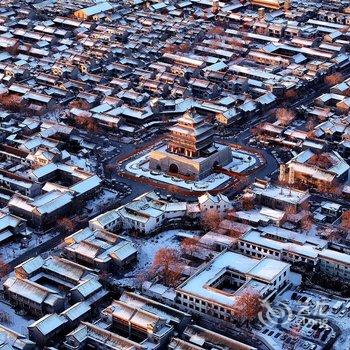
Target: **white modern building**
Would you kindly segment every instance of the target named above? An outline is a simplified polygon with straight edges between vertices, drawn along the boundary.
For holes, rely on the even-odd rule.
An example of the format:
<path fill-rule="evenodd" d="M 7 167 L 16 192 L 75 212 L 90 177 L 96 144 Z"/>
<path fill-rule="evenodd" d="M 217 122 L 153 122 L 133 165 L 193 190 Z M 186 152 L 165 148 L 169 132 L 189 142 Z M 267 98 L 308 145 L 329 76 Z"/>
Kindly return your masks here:
<path fill-rule="evenodd" d="M 205 212 L 213 210 L 218 212 L 220 213 L 224 213 L 231 209 L 232 209 L 232 204 L 228 198 L 224 195 L 220 193 L 217 195 L 212 195 L 208 193 L 206 193 L 198 198 L 199 206 L 202 213 Z"/>
<path fill-rule="evenodd" d="M 112 231 L 122 228 L 126 230 L 134 230 L 146 234 L 150 233 L 163 225 L 166 220 L 174 220 L 182 218 L 187 213 L 187 203 L 173 200 L 170 197 L 162 196 L 154 192 L 150 192 L 142 195 L 129 203 L 116 209 L 100 215 L 90 221 L 89 225 L 91 229 L 106 229 Z"/>
<path fill-rule="evenodd" d="M 164 196 L 156 192 L 149 192 L 138 197 L 131 202 L 118 208 L 100 215 L 90 221 L 89 225 L 92 230 L 103 229 L 111 231 L 115 231 L 119 229 L 134 230 L 146 234 L 156 230 L 164 225 L 164 224 L 180 220 L 191 213 L 195 213 L 195 216 L 199 216 L 201 212 L 205 212 L 209 210 L 214 210 L 222 214 L 228 211 L 232 206 L 228 198 L 222 194 L 214 195 L 207 193 L 198 198 L 198 202 L 190 203 L 178 201 L 170 196 Z"/>
<path fill-rule="evenodd" d="M 290 264 L 269 258 L 257 259 L 233 252 L 225 251 L 220 254 L 209 263 L 179 286 L 176 291 L 176 298 L 177 302 L 190 312 L 208 315 L 227 321 L 232 321 L 235 319 L 234 314 L 235 309 L 240 306 L 236 303 L 239 296 L 252 290 L 260 295 L 261 300 L 267 300 L 273 296 L 277 291 L 289 283 Z"/>
<path fill-rule="evenodd" d="M 238 248 L 241 253 L 254 257 L 261 258 L 267 257 L 286 261 L 292 264 L 304 264 L 328 274 L 334 276 L 348 280 L 350 279 L 350 254 L 340 250 L 330 249 L 328 241 L 316 237 L 308 236 L 292 231 L 273 226 L 261 227 L 256 229 L 252 229 L 243 235 L 238 242 Z"/>

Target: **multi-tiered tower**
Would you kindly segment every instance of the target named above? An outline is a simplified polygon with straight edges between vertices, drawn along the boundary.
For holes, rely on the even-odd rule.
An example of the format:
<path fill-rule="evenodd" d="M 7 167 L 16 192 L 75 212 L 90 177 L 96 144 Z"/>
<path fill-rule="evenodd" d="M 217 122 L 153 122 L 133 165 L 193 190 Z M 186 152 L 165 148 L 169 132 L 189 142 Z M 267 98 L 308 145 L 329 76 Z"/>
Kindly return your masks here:
<path fill-rule="evenodd" d="M 197 158 L 206 155 L 208 150 L 213 146 L 213 137 L 214 133 L 213 128 L 210 124 L 206 123 L 204 117 L 196 114 L 194 110 L 189 110 L 179 119 L 176 125 L 170 128 L 170 133 L 168 139 L 168 152 L 178 154 L 190 158 Z"/>
<path fill-rule="evenodd" d="M 170 128 L 170 131 L 165 144 L 151 152 L 149 159 L 149 166 L 151 170 L 163 172 L 193 178 L 200 179 L 209 175 L 218 167 L 228 165 L 232 160 L 232 152 L 230 147 L 222 144 L 214 143 L 213 137 L 214 133 L 213 128 L 210 124 L 206 122 L 205 117 L 199 115 L 193 108 L 182 115 L 174 126 Z"/>

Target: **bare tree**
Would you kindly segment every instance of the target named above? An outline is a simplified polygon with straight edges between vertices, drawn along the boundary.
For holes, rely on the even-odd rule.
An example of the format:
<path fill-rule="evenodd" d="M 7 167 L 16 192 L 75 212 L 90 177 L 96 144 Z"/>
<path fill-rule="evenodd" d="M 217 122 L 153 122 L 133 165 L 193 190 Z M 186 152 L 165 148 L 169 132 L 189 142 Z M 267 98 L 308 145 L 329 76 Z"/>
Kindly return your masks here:
<path fill-rule="evenodd" d="M 181 271 L 180 256 L 178 251 L 174 249 L 168 248 L 161 248 L 156 252 L 150 271 L 150 275 L 159 277 L 166 285 L 171 286 L 175 286 L 178 282 L 181 275 Z"/>
<path fill-rule="evenodd" d="M 311 139 L 316 138 L 315 131 L 316 130 L 309 130 L 307 133 L 307 137 Z"/>
<path fill-rule="evenodd" d="M 206 32 L 211 35 L 223 35 L 225 32 L 224 28 L 219 26 L 216 26 L 212 28 Z"/>
<path fill-rule="evenodd" d="M 178 46 L 174 44 L 171 44 L 164 48 L 164 53 L 171 53 L 173 54 L 177 52 L 178 50 Z"/>
<path fill-rule="evenodd" d="M 0 95 L 0 106 L 7 110 L 15 112 L 20 112 L 22 108 L 22 103 L 21 105 L 22 100 L 20 96 L 16 94 L 11 94 L 5 93 Z"/>
<path fill-rule="evenodd" d="M 20 41 L 18 41 L 14 44 L 16 45 L 11 46 L 6 48 L 6 50 L 9 54 L 13 56 L 17 56 L 19 53 Z"/>
<path fill-rule="evenodd" d="M 92 117 L 88 116 L 80 115 L 75 118 L 76 125 L 77 124 L 85 129 L 86 129 L 89 131 L 95 132 L 99 130 L 98 126 L 96 122 Z"/>
<path fill-rule="evenodd" d="M 185 53 L 190 51 L 191 48 L 189 44 L 187 43 L 183 43 L 178 46 L 178 51 Z"/>
<path fill-rule="evenodd" d="M 110 163 L 105 166 L 105 171 L 106 175 L 111 176 L 114 172 L 115 174 L 118 168 L 117 164 L 113 163 Z"/>
<path fill-rule="evenodd" d="M 306 129 L 309 131 L 313 131 L 315 126 L 314 120 L 311 118 L 310 117 L 307 121 L 306 125 Z"/>
<path fill-rule="evenodd" d="M 341 239 L 341 235 L 339 229 L 335 227 L 326 226 L 326 227 L 322 228 L 324 229 L 320 232 L 320 236 L 321 235 L 327 239 L 328 241 L 335 242 L 339 241 Z"/>
<path fill-rule="evenodd" d="M 193 256 L 193 255 L 199 248 L 199 242 L 200 238 L 198 237 L 193 237 L 189 238 L 186 238 L 183 240 L 181 245 L 182 249 L 186 255 Z"/>
<path fill-rule="evenodd" d="M 298 95 L 298 94 L 297 90 L 293 89 L 289 89 L 291 90 L 287 90 L 284 95 L 286 100 L 291 100 L 295 99 Z"/>
<path fill-rule="evenodd" d="M 72 233 L 75 231 L 76 227 L 76 223 L 71 219 L 67 217 L 63 217 L 58 220 L 57 219 L 57 224 L 60 230 L 61 230 L 65 233 Z"/>
<path fill-rule="evenodd" d="M 201 223 L 202 227 L 206 230 L 215 230 L 219 225 L 222 219 L 220 213 L 216 210 L 209 210 L 207 211 L 202 211 L 201 216 Z"/>
<path fill-rule="evenodd" d="M 6 263 L 5 262 L 1 257 L 0 259 L 0 280 L 6 276 L 10 271 L 9 265 Z"/>
<path fill-rule="evenodd" d="M 99 273 L 99 279 L 102 284 L 102 285 L 106 286 L 111 275 L 111 274 L 106 271 L 102 270 Z"/>
<path fill-rule="evenodd" d="M 75 108 L 83 110 L 88 111 L 90 108 L 89 104 L 84 100 L 75 100 L 71 102 L 70 101 L 69 107 L 71 108 Z"/>
<path fill-rule="evenodd" d="M 276 111 L 276 117 L 280 124 L 285 126 L 292 122 L 295 118 L 295 114 L 292 110 L 285 108 L 278 108 Z"/>
<path fill-rule="evenodd" d="M 233 49 L 238 50 L 242 49 L 244 47 L 243 42 L 243 40 L 236 38 L 230 38 L 228 41 L 230 45 L 231 45 Z"/>
<path fill-rule="evenodd" d="M 341 221 L 341 227 L 344 231 L 349 232 L 350 232 L 350 210 L 349 210 L 342 212 Z"/>
<path fill-rule="evenodd" d="M 338 30 L 342 33 L 348 33 L 350 29 L 350 27 L 348 26 L 344 26 Z"/>
<path fill-rule="evenodd" d="M 58 121 L 59 121 L 64 111 L 62 107 L 63 106 L 57 105 L 48 112 L 45 117 L 51 120 Z"/>
<path fill-rule="evenodd" d="M 233 315 L 242 321 L 250 322 L 254 320 L 262 309 L 262 305 L 259 293 L 253 289 L 248 288 L 241 293 L 241 294 L 237 296 L 233 312 Z"/>
<path fill-rule="evenodd" d="M 309 232 L 312 227 L 314 223 L 314 221 L 310 211 L 310 206 L 308 202 L 304 202 L 303 205 L 302 216 L 300 222 L 301 229 L 305 232 Z"/>
<path fill-rule="evenodd" d="M 252 210 L 255 206 L 255 196 L 251 193 L 245 193 L 242 197 L 242 208 L 247 211 Z"/>
<path fill-rule="evenodd" d="M 292 221 L 293 223 L 295 220 L 295 216 L 296 218 L 297 211 L 295 207 L 296 206 L 290 205 L 289 205 L 284 209 L 285 215 L 286 213 L 286 218 L 288 221 Z"/>
<path fill-rule="evenodd" d="M 324 79 L 325 84 L 332 86 L 336 85 L 340 83 L 344 80 L 344 77 L 342 73 L 338 72 L 330 75 L 327 75 Z"/>
<path fill-rule="evenodd" d="M 342 192 L 341 186 L 340 186 L 338 182 L 334 181 L 332 182 L 320 181 L 316 186 L 319 191 L 326 194 L 334 196 L 341 196 Z"/>
<path fill-rule="evenodd" d="M 329 169 L 333 164 L 333 163 L 329 155 L 327 154 L 315 154 L 308 160 L 308 164 L 311 165 L 318 167 L 325 170 Z"/>

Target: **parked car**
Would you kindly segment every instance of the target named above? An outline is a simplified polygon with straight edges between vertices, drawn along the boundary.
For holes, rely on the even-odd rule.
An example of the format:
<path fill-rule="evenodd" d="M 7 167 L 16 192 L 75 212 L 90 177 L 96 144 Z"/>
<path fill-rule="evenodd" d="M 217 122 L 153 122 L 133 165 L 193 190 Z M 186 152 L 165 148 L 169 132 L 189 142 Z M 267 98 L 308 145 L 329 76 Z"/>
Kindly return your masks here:
<path fill-rule="evenodd" d="M 326 313 L 330 308 L 331 307 L 327 304 L 323 305 L 321 309 L 322 313 Z"/>
<path fill-rule="evenodd" d="M 306 335 L 310 337 L 313 335 L 314 331 L 312 329 L 308 329 L 306 332 Z"/>
<path fill-rule="evenodd" d="M 344 317 L 347 312 L 347 310 L 346 309 L 342 309 L 339 313 L 339 317 Z"/>
<path fill-rule="evenodd" d="M 302 344 L 302 348 L 305 349 L 309 349 L 310 345 L 308 342 L 303 342 Z"/>

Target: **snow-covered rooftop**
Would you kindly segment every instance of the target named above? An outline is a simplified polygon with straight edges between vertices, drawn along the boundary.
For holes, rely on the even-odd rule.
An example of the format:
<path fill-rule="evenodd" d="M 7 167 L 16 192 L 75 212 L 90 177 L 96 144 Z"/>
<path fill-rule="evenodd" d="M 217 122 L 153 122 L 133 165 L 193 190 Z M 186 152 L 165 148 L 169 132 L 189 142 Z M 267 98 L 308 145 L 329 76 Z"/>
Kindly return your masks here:
<path fill-rule="evenodd" d="M 309 196 L 308 192 L 280 186 L 276 185 L 268 184 L 262 184 L 256 181 L 252 187 L 252 192 L 258 195 L 266 197 L 273 199 L 273 198 L 279 201 L 287 203 L 295 204 L 299 204 L 305 201 Z"/>
<path fill-rule="evenodd" d="M 221 276 L 228 271 L 233 271 L 240 274 L 245 277 L 247 283 L 251 278 L 267 285 L 273 283 L 277 276 L 288 270 L 290 265 L 286 263 L 277 260 L 266 258 L 259 260 L 233 252 L 226 251 L 220 254 L 201 270 L 179 286 L 178 291 L 188 293 L 199 297 L 208 300 L 221 304 L 227 307 L 234 307 L 237 296 L 236 292 L 228 293 L 211 286 Z M 244 285 L 240 289 L 244 289 Z"/>

